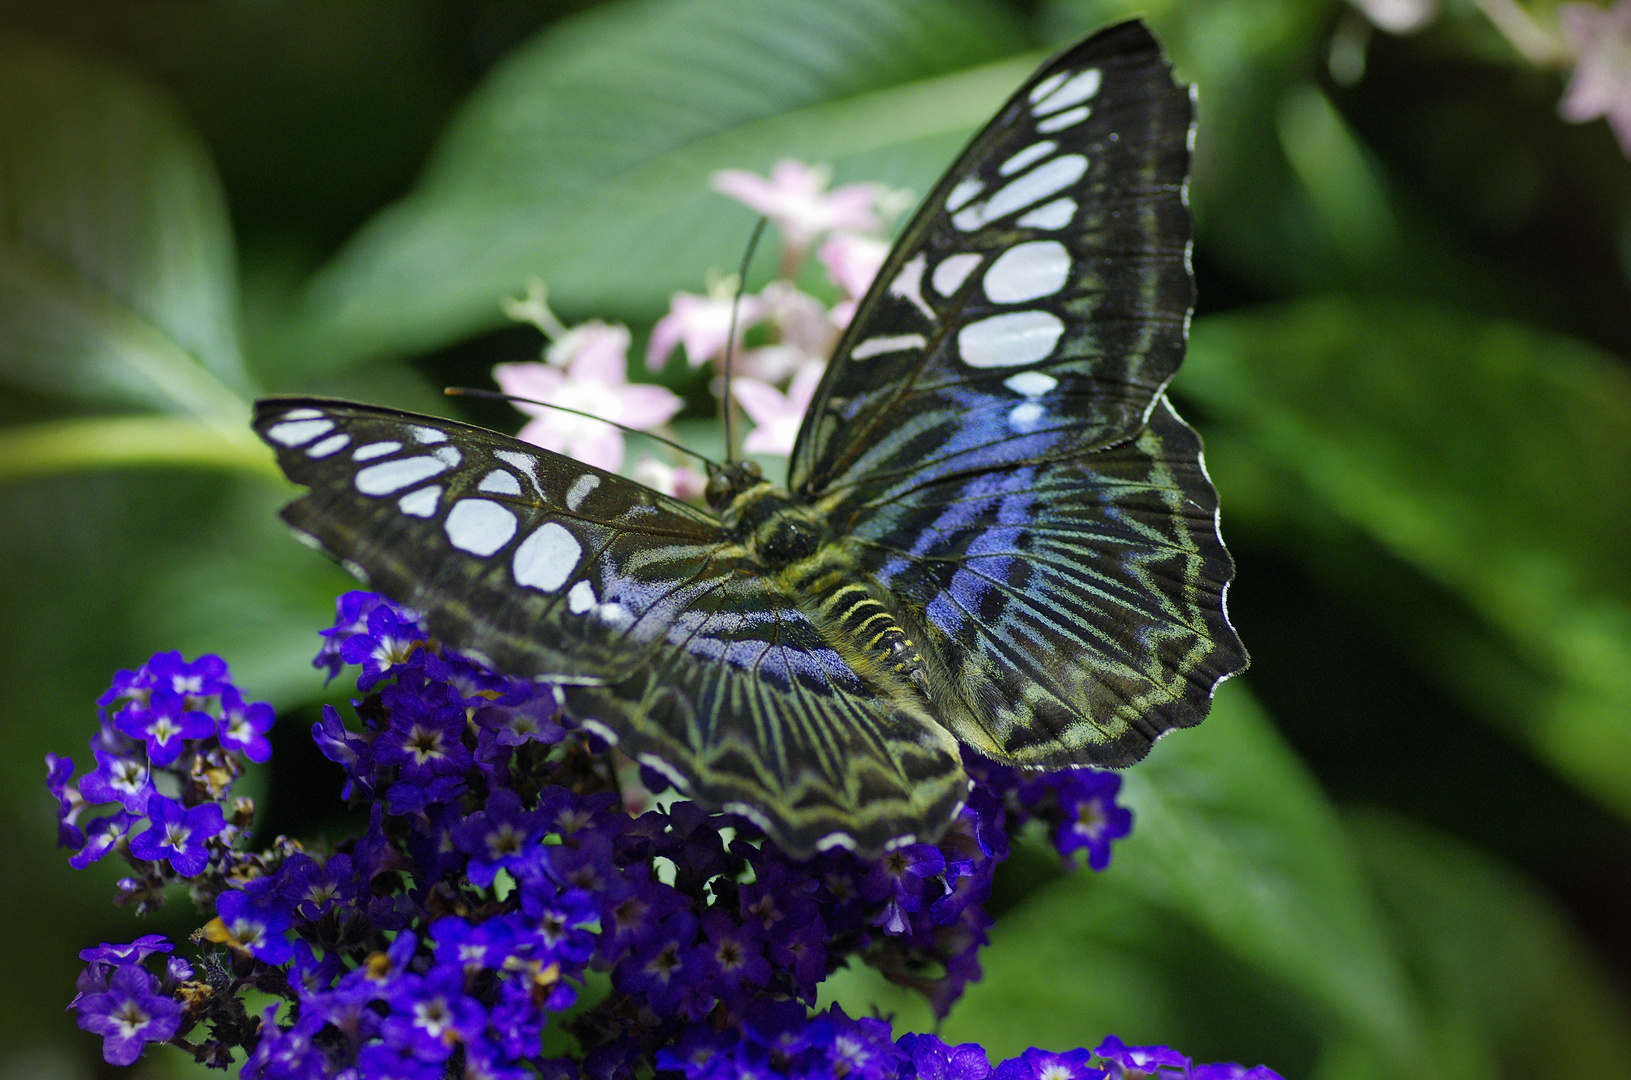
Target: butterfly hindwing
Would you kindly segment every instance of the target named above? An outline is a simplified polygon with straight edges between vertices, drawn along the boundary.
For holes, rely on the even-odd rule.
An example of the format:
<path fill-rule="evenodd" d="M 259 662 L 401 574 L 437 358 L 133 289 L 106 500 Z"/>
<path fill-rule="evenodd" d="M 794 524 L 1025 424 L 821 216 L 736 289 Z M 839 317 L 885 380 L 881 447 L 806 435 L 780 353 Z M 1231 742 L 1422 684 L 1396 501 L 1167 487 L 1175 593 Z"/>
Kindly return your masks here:
<path fill-rule="evenodd" d="M 1060 768 L 1085 762 L 1116 767 L 1136 761 L 1164 731 L 1200 722 L 1215 684 L 1244 666 L 1245 656 L 1225 617 L 1223 591 L 1233 569 L 1216 527 L 1217 501 L 1201 467 L 1198 437 L 1161 398 L 1145 427 L 1133 441 L 1073 458 L 1032 462 L 927 484 L 896 495 L 884 482 L 871 489 L 881 497 L 858 516 L 848 544 L 859 567 L 908 603 L 921 621 L 922 638 L 944 661 L 946 677 L 968 709 L 942 708 L 946 721 L 961 738 L 994 757 L 1032 767 Z"/>
<path fill-rule="evenodd" d="M 1216 684 L 1245 666 L 1245 654 L 1225 615 L 1224 595 L 1234 567 L 1215 529 L 1216 494 L 1201 465 L 1199 439 L 1166 405 L 1162 391 L 1182 360 L 1194 291 L 1188 261 L 1191 227 L 1185 196 L 1193 106 L 1146 28 L 1129 22 L 1093 36 L 1044 65 L 977 137 L 928 198 L 884 265 L 837 350 L 801 429 L 788 485 L 846 535 L 854 557 L 916 620 L 946 684 L 938 704 L 947 723 L 972 745 L 999 759 L 1035 766 L 1128 765 L 1168 729 L 1200 722 Z"/>
<path fill-rule="evenodd" d="M 967 792 L 955 741 L 915 700 L 856 671 L 824 636 L 795 596 L 726 533 L 717 518 L 623 478 L 483 429 L 425 416 L 318 398 L 283 398 L 258 402 L 255 428 L 275 449 L 285 474 L 311 491 L 284 511 L 291 525 L 376 588 L 423 613 L 433 634 L 511 674 L 540 677 L 563 684 L 569 709 L 707 805 L 741 810 L 795 854 L 838 843 L 874 853 L 896 836 L 943 828 Z"/>

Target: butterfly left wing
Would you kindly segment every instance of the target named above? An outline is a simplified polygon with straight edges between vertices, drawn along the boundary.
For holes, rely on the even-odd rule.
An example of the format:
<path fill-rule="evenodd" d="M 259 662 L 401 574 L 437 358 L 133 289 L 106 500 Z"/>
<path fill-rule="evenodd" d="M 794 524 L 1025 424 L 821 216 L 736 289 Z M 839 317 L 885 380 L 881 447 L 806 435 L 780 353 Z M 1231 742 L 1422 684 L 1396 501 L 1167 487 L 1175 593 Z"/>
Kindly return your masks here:
<path fill-rule="evenodd" d="M 311 491 L 283 512 L 291 526 L 375 588 L 423 613 L 433 634 L 508 673 L 562 683 L 569 710 L 702 803 L 748 815 L 794 855 L 838 844 L 875 854 L 900 836 L 938 836 L 968 791 L 955 741 L 906 689 L 855 665 L 828 641 L 812 614 L 709 515 L 626 479 L 495 433 L 445 420 L 326 399 L 286 398 L 258 402 L 255 428 L 275 449 L 285 474 Z"/>

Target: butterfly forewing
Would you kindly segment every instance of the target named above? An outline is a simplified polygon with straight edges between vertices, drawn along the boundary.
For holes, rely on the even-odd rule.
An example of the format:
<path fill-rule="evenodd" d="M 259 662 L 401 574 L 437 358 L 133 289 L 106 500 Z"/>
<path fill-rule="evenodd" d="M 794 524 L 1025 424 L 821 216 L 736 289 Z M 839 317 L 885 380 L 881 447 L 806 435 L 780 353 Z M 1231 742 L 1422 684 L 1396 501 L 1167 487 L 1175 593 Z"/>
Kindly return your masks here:
<path fill-rule="evenodd" d="M 888 473 L 916 482 L 1017 459 L 1065 456 L 1132 437 L 1182 359 L 1193 288 L 1187 264 L 1191 227 L 1184 194 L 1193 106 L 1188 91 L 1176 85 L 1155 41 L 1141 24 L 1127 23 L 1094 36 L 1041 67 L 964 151 L 905 230 L 837 349 L 801 430 L 791 466 L 790 489 L 808 497 Z"/>
<path fill-rule="evenodd" d="M 996 758 L 1037 766 L 1130 763 L 1166 730 L 1200 721 L 1217 683 L 1245 666 L 1245 656 L 1225 614 L 1224 596 L 1233 566 L 1216 533 L 1216 495 L 1201 465 L 1199 440 L 1166 405 L 1162 391 L 1182 360 L 1194 290 L 1187 260 L 1192 227 L 1184 195 L 1193 107 L 1146 28 L 1131 22 L 1094 36 L 1045 64 L 973 141 L 912 220 L 841 341 L 802 427 L 792 462 L 790 488 L 828 515 L 859 566 L 900 600 L 907 619 L 916 621 L 944 681 L 939 712 L 961 737 Z"/>
<path fill-rule="evenodd" d="M 255 423 L 289 477 L 311 491 L 284 511 L 291 525 L 376 588 L 423 613 L 433 634 L 509 673 L 562 682 L 570 709 L 705 804 L 741 811 L 794 853 L 838 844 L 875 852 L 902 834 L 939 833 L 967 792 L 954 739 L 913 699 L 856 672 L 752 553 L 733 542 L 716 518 L 633 482 L 492 432 L 445 420 L 325 399 L 291 398 L 261 401 Z"/>

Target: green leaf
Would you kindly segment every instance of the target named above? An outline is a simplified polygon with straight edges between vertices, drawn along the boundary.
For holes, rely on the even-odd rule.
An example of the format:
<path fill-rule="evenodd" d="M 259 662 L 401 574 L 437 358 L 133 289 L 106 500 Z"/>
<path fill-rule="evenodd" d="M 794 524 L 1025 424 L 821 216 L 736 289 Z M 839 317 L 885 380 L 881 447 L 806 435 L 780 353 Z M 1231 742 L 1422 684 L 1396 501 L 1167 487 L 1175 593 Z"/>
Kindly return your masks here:
<path fill-rule="evenodd" d="M 1453 1061 L 1459 1048 L 1484 1047 L 1486 1067 L 1449 1076 L 1516 1076 L 1578 1080 L 1615 1080 L 1631 1075 L 1631 1031 L 1624 1003 L 1554 902 L 1528 881 L 1465 844 L 1402 819 L 1369 812 L 1350 817 L 1351 832 L 1434 1017 L 1435 1037 L 1444 1050 L 1439 1060 Z"/>
<path fill-rule="evenodd" d="M 1339 821 L 1318 787 L 1239 682 L 1220 687 L 1210 717 L 1199 727 L 1161 741 L 1143 763 L 1125 773 L 1125 800 L 1135 813 L 1134 833 L 1118 846 L 1108 878 L 1120 877 L 1153 903 L 1186 914 L 1232 953 L 1295 988 L 1382 1052 L 1403 1075 L 1424 1047 L 1420 1019 L 1408 986 Z"/>
<path fill-rule="evenodd" d="M 961 143 L 1033 68 L 1037 55 L 993 65 L 1028 47 L 1030 41 L 1010 11 L 978 0 L 842 0 L 814 5 L 795 0 L 636 0 L 602 8 L 559 25 L 516 53 L 497 69 L 454 121 L 419 189 L 368 225 L 311 286 L 300 347 L 313 365 L 334 365 L 393 350 L 422 350 L 502 321 L 498 304 L 532 276 L 543 277 L 561 311 L 636 319 L 656 316 L 676 285 L 700 289 L 705 271 L 735 265 L 752 225 L 751 212 L 707 188 L 709 173 L 725 166 L 767 171 L 777 158 L 790 155 L 834 164 L 838 182 L 876 179 L 926 192 Z"/>
<path fill-rule="evenodd" d="M 1446 682 L 1504 721 L 1545 759 L 1616 810 L 1631 817 L 1631 561 L 1631 486 L 1631 378 L 1616 359 L 1578 341 L 1507 322 L 1481 320 L 1423 305 L 1329 299 L 1200 320 L 1177 390 L 1205 406 L 1232 434 L 1304 484 L 1321 513 L 1335 514 L 1464 599 L 1548 682 L 1520 698 L 1467 685 L 1460 672 L 1445 672 Z"/>
<path fill-rule="evenodd" d="M 236 342 L 234 262 L 229 222 L 215 175 L 203 149 L 161 98 L 122 73 L 18 41 L 0 41 L 0 379 L 31 390 L 93 402 L 184 412 L 223 426 L 242 423 L 248 412 L 241 396 L 250 392 Z"/>

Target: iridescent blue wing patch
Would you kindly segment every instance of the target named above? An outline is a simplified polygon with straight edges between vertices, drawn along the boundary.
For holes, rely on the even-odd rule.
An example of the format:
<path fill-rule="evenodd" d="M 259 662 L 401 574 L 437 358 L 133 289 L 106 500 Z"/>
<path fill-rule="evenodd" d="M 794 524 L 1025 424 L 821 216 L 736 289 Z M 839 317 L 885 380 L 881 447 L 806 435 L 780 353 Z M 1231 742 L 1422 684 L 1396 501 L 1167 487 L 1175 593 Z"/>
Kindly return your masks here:
<path fill-rule="evenodd" d="M 717 518 L 621 477 L 483 429 L 424 416 L 318 398 L 278 398 L 257 403 L 256 430 L 275 448 L 285 474 L 311 491 L 283 512 L 292 527 L 373 587 L 422 612 L 433 634 L 503 671 L 561 683 L 571 713 L 708 805 L 748 815 L 794 854 L 841 845 L 875 853 L 901 835 L 939 834 L 968 790 L 955 741 L 917 698 L 851 664 L 778 577 L 725 531 Z"/>
<path fill-rule="evenodd" d="M 1214 491 L 1201 465 L 1198 438 L 1169 410 L 1162 392 L 1183 358 L 1194 290 L 1188 263 L 1191 227 L 1185 192 L 1194 108 L 1147 29 L 1131 22 L 1095 35 L 1044 65 L 964 151 L 906 229 L 838 347 L 800 431 L 788 487 L 847 534 L 855 558 L 896 596 L 945 680 L 937 704 L 945 721 L 965 740 L 996 758 L 1032 765 L 1127 764 L 1165 731 L 1201 720 L 1217 683 L 1245 666 L 1245 655 L 1223 609 L 1232 564 L 1217 535 Z"/>

